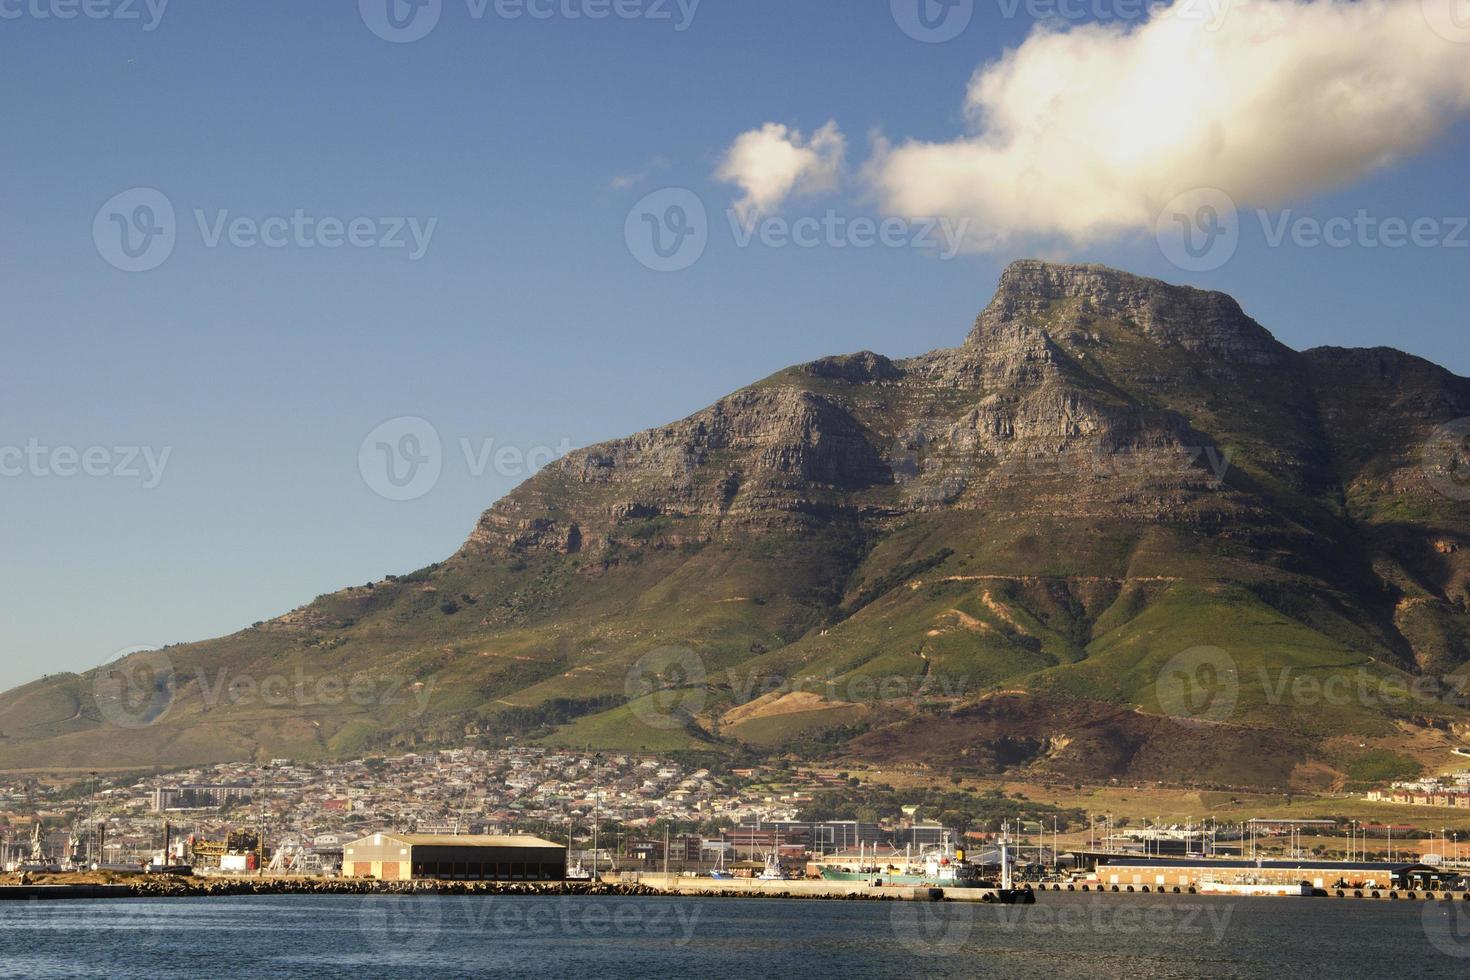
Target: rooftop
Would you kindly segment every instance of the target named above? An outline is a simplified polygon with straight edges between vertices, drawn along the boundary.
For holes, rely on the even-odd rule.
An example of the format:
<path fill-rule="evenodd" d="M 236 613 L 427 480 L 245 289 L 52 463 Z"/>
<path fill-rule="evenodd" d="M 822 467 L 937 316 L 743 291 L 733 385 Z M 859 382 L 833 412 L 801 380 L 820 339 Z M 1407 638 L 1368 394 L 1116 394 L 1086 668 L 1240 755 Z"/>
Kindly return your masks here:
<path fill-rule="evenodd" d="M 564 849 L 566 845 L 527 835 L 468 835 L 411 834 L 384 831 L 362 837 L 354 844 L 379 836 L 414 846 L 504 847 L 523 847 Z"/>

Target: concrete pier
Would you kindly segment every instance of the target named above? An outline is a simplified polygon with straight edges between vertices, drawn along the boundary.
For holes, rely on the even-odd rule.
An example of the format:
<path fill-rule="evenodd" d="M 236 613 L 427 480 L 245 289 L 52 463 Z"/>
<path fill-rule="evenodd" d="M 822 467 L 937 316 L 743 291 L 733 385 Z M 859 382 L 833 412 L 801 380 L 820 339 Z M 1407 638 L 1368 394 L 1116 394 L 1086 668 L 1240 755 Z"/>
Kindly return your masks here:
<path fill-rule="evenodd" d="M 836 881 L 807 879 L 769 880 L 738 878 L 726 879 L 643 873 L 621 878 L 624 883 L 632 882 L 668 894 L 691 895 L 844 899 L 997 902 L 1001 896 L 998 888 L 934 888 L 923 886 L 875 886 L 865 881 Z"/>

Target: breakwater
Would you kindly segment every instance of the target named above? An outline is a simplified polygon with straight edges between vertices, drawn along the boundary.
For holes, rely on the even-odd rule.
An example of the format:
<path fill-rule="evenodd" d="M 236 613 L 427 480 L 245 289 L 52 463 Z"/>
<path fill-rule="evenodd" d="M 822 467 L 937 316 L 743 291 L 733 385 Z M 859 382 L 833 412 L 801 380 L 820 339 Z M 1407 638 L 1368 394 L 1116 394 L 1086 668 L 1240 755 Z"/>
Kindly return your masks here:
<path fill-rule="evenodd" d="M 263 895 L 403 895 L 654 896 L 663 892 L 635 883 L 609 882 L 538 882 L 434 881 L 388 882 L 359 879 L 288 877 L 179 877 L 163 875 L 139 875 L 119 878 L 105 882 L 64 880 L 64 876 L 51 876 L 43 882 L 26 884 L 0 883 L 0 900 L 74 899 L 85 898 L 185 898 Z"/>
<path fill-rule="evenodd" d="M 37 882 L 25 884 L 0 884 L 0 900 L 127 898 L 183 898 L 286 895 L 619 896 L 645 897 L 677 895 L 691 897 L 841 900 L 854 901 L 956 901 L 993 902 L 1006 900 L 996 889 L 944 889 L 921 887 L 873 887 L 865 883 L 810 880 L 707 879 L 668 875 L 648 875 L 599 881 L 512 882 L 490 881 L 382 881 L 349 878 L 120 875 L 92 881 L 96 876 L 50 875 Z"/>
<path fill-rule="evenodd" d="M 1470 891 L 1454 891 L 1429 889 L 1355 888 L 1314 889 L 1313 897 L 1324 897 L 1391 900 L 1462 901 L 1470 902 Z M 1035 886 L 1038 891 L 1090 892 L 1096 894 L 1198 894 L 1195 886 L 1162 886 L 1107 884 L 1088 882 L 1084 883 L 1044 883 Z"/>

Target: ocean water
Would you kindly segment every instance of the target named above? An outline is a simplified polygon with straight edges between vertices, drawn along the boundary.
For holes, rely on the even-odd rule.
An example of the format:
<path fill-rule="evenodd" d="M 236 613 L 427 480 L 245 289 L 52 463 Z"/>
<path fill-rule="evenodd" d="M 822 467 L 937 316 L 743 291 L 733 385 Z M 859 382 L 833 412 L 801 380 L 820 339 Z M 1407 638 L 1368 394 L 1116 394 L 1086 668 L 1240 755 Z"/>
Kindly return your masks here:
<path fill-rule="evenodd" d="M 1376 902 L 1327 899 L 1235 899 L 1222 897 L 1046 894 L 1032 907 L 1002 907 L 956 903 L 805 901 L 667 898 L 405 897 L 308 897 L 0 903 L 0 977 L 66 977 L 435 978 L 467 976 L 758 978 L 764 980 L 884 977 L 1156 978 L 1235 977 L 1470 977 L 1470 903 Z"/>

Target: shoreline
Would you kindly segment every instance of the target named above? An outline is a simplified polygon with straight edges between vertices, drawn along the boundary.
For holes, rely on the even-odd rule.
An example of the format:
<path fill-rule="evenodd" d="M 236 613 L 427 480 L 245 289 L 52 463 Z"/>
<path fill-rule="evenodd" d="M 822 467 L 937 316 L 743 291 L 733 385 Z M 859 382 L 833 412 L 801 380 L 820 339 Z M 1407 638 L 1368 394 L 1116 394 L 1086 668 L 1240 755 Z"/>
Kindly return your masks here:
<path fill-rule="evenodd" d="M 349 878 L 122 875 L 47 875 L 24 884 L 0 879 L 0 901 L 160 898 L 215 898 L 257 896 L 382 896 L 665 897 L 853 901 L 913 901 L 1006 904 L 1020 900 L 991 889 L 950 889 L 919 887 L 833 887 L 837 883 L 798 879 L 776 882 L 747 879 L 719 880 L 645 874 L 635 881 L 383 881 Z M 1033 886 L 1035 899 L 1050 894 L 1105 896 L 1220 897 L 1199 895 L 1194 889 L 1043 883 Z M 1470 892 L 1328 889 L 1303 898 L 1333 898 L 1366 901 L 1470 901 Z M 1256 900 L 1282 899 L 1256 896 Z"/>
<path fill-rule="evenodd" d="M 0 879 L 0 900 L 54 900 L 111 898 L 192 898 L 289 895 L 407 896 L 652 897 L 741 898 L 846 901 L 941 901 L 1009 904 L 1034 902 L 1034 894 L 1020 890 L 1006 893 L 994 888 L 948 889 L 912 886 L 874 888 L 865 884 L 805 879 L 770 881 L 755 879 L 714 879 L 642 874 L 633 880 L 571 881 L 458 881 L 444 880 L 388 881 L 349 878 L 190 876 L 109 874 L 41 875 L 24 884 Z"/>

